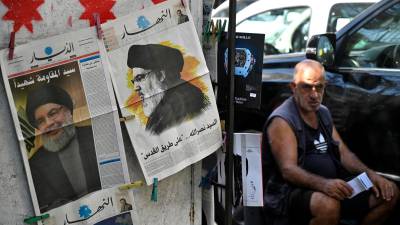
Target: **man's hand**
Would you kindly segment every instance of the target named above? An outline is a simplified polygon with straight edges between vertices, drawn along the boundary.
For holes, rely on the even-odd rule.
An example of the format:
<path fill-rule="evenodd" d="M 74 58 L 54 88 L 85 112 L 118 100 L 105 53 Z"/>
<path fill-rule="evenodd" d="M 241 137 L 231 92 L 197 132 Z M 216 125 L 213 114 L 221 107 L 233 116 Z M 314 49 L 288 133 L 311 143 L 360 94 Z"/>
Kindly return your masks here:
<path fill-rule="evenodd" d="M 328 195 L 329 196 L 334 198 L 338 200 L 343 200 L 348 197 L 350 197 L 353 191 L 353 190 L 350 185 L 349 185 L 344 181 L 340 179 L 328 179 L 323 188 L 322 192 Z"/>
<path fill-rule="evenodd" d="M 387 201 L 389 201 L 394 197 L 395 185 L 394 183 L 377 174 L 373 172 L 371 172 L 367 174 L 370 178 L 374 185 L 372 188 L 374 193 L 375 193 L 376 198 L 381 198 Z"/>

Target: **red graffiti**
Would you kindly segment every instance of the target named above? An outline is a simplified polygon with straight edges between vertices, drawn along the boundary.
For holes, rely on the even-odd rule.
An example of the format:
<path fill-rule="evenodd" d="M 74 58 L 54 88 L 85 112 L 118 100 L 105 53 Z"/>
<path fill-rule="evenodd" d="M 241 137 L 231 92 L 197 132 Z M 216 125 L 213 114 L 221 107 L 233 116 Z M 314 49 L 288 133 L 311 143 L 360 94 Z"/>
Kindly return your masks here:
<path fill-rule="evenodd" d="M 157 4 L 165 1 L 167 0 L 150 0 L 154 3 L 152 4 Z"/>
<path fill-rule="evenodd" d="M 13 31 L 16 32 L 24 25 L 32 34 L 33 32 L 33 27 L 32 22 L 33 20 L 40 21 L 43 19 L 42 18 L 38 11 L 37 12 L 38 7 L 44 3 L 44 0 L 17 0 L 19 1 L 11 0 L 1 0 L 8 9 L 7 13 L 1 18 L 4 20 L 9 20 L 14 21 Z"/>
<path fill-rule="evenodd" d="M 114 5 L 116 1 L 117 0 L 104 0 L 100 1 L 96 0 L 79 0 L 82 5 L 84 6 L 85 10 L 78 19 L 87 20 L 89 20 L 91 26 L 95 25 L 95 20 L 93 16 L 94 13 L 98 13 L 100 16 L 100 22 L 103 23 L 107 21 L 107 20 L 111 20 L 116 18 L 112 11 L 111 10 Z"/>

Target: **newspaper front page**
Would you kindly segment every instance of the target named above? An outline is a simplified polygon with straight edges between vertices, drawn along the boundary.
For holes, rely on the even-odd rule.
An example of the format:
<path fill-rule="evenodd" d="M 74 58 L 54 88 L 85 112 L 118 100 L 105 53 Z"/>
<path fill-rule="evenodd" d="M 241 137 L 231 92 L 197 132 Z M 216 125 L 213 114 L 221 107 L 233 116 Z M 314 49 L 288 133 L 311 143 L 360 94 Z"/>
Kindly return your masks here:
<path fill-rule="evenodd" d="M 126 125 L 137 156 L 144 174 L 147 184 L 151 184 L 154 178 L 162 179 L 179 171 L 191 164 L 200 160 L 218 149 L 222 143 L 219 117 L 211 84 L 209 74 L 191 16 L 188 8 L 183 6 L 180 0 L 170 0 L 107 23 L 102 26 L 104 34 L 104 42 L 108 57 L 114 87 L 123 116 L 127 118 Z"/>
<path fill-rule="evenodd" d="M 36 215 L 40 215 L 51 210 L 58 210 L 63 213 L 68 213 L 69 208 L 62 208 L 66 204 L 73 201 L 79 205 L 79 200 L 93 202 L 98 201 L 86 194 L 129 182 L 129 176 L 125 156 L 116 103 L 113 95 L 111 82 L 108 73 L 104 70 L 99 48 L 101 41 L 96 38 L 96 32 L 94 28 L 88 28 L 82 30 L 28 43 L 28 44 L 15 47 L 13 60 L 8 60 L 8 50 L 3 50 L 0 54 L 1 66 L 3 78 L 22 155 Z M 64 215 L 62 221 L 55 224 L 64 224 Z"/>

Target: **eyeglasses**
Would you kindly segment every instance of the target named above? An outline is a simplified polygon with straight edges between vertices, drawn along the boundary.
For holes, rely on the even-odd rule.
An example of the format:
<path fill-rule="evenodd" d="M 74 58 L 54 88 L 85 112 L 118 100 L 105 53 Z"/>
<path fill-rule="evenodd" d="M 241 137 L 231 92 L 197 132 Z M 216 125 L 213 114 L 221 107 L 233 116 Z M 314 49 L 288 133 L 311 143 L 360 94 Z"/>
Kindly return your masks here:
<path fill-rule="evenodd" d="M 63 106 L 59 106 L 59 107 L 52 108 L 47 114 L 45 117 L 42 117 L 36 120 L 35 122 L 37 127 L 41 127 L 45 125 L 46 119 L 47 117 L 49 120 L 53 120 L 55 119 L 60 115 L 63 108 Z"/>
<path fill-rule="evenodd" d="M 151 71 L 149 71 L 144 73 L 138 74 L 130 81 L 134 84 L 135 82 L 139 82 L 143 80 L 144 79 L 154 71 L 149 70 Z"/>
<path fill-rule="evenodd" d="M 326 86 L 326 85 L 322 83 L 314 85 L 304 83 L 300 83 L 296 85 L 302 90 L 306 92 L 310 92 L 315 89 L 315 91 L 320 93 L 323 92 Z"/>

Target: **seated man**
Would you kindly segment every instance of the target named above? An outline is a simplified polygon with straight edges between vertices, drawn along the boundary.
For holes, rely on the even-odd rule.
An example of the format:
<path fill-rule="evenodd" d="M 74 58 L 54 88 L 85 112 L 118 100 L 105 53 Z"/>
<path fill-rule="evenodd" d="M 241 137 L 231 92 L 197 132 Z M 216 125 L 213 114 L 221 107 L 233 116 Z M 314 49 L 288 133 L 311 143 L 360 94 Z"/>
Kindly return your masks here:
<path fill-rule="evenodd" d="M 355 219 L 360 220 L 363 225 L 371 224 L 375 225 L 382 224 L 395 206 L 398 199 L 399 193 L 397 186 L 393 183 L 378 175 L 359 160 L 348 148 L 343 142 L 332 122 L 329 110 L 321 104 L 325 87 L 324 68 L 318 62 L 311 60 L 304 60 L 296 65 L 293 80 L 290 85 L 293 95 L 288 99 L 271 114 L 264 128 L 263 139 L 263 157 L 264 168 L 268 175 L 265 181 L 264 204 L 265 215 L 273 215 L 277 224 L 292 224 L 329 225 L 338 224 L 341 218 Z M 350 199 L 353 190 L 344 179 L 350 174 L 354 176 L 365 171 L 374 185 L 372 190 L 363 192 Z"/>

